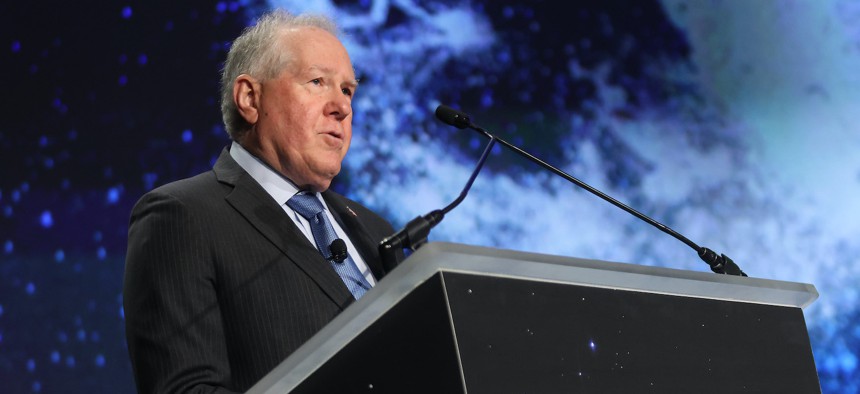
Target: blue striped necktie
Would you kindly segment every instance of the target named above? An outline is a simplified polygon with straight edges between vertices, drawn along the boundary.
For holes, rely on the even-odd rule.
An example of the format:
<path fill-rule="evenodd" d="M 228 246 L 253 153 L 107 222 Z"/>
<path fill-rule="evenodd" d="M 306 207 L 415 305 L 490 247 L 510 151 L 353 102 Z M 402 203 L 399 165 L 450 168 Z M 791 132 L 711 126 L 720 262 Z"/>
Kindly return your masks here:
<path fill-rule="evenodd" d="M 331 243 L 338 238 L 333 227 L 324 211 L 324 207 L 315 193 L 300 192 L 289 199 L 287 205 L 309 221 L 317 248 L 324 258 L 329 261 L 355 298 L 359 300 L 371 286 L 362 274 L 351 257 L 347 256 L 346 260 L 340 263 L 334 261 L 330 248 Z"/>

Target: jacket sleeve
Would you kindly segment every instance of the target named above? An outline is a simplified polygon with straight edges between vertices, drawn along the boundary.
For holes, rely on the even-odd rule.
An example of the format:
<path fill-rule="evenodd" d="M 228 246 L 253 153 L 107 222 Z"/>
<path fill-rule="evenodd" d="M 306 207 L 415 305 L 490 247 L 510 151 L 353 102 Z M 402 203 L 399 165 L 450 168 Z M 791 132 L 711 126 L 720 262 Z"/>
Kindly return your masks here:
<path fill-rule="evenodd" d="M 123 291 L 123 299 L 128 347 L 139 393 L 227 393 L 230 388 L 230 369 L 225 338 L 215 283 L 215 277 L 207 231 L 191 209 L 179 199 L 167 193 L 156 191 L 146 194 L 136 205 L 131 214 Z"/>

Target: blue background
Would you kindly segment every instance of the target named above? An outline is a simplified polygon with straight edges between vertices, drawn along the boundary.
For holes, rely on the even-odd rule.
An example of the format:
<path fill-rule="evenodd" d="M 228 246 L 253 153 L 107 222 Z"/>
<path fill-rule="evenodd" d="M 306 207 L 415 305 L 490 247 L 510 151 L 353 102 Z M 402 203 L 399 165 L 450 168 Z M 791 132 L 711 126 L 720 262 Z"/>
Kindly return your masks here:
<path fill-rule="evenodd" d="M 333 15 L 347 33 L 345 40 L 362 83 L 356 96 L 353 145 L 334 188 L 372 207 L 399 227 L 414 217 L 445 205 L 458 194 L 485 142 L 479 135 L 439 124 L 431 114 L 443 102 L 469 112 L 476 123 L 681 232 L 695 242 L 731 256 L 750 276 L 815 284 L 822 297 L 805 311 L 824 393 L 860 393 L 860 309 L 857 304 L 860 275 L 860 133 L 860 1 L 837 0 L 808 2 L 776 1 L 551 1 L 365 1 L 183 2 L 75 2 L 0 5 L 0 69 L 2 73 L 0 139 L 0 392 L 133 392 L 133 383 L 124 340 L 121 290 L 128 215 L 136 199 L 153 187 L 207 170 L 227 142 L 218 107 L 218 73 L 230 42 L 252 18 L 271 6 Z M 432 232 L 430 239 L 700 271 L 708 269 L 688 247 L 513 154 L 497 148 L 466 201 Z"/>

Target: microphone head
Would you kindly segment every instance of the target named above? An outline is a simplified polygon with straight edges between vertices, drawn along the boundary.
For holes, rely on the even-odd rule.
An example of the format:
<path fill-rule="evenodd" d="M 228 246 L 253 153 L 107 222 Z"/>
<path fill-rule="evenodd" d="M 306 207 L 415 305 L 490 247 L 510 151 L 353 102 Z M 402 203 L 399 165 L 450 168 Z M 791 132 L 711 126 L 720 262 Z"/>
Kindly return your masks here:
<path fill-rule="evenodd" d="M 461 129 L 463 129 L 471 126 L 471 122 L 469 116 L 463 112 L 457 110 L 443 104 L 438 106 L 435 112 L 436 117 L 443 122 Z"/>
<path fill-rule="evenodd" d="M 331 253 L 331 257 L 328 259 L 334 261 L 338 263 L 342 263 L 346 259 L 348 254 L 346 244 L 342 239 L 338 238 L 338 239 L 333 240 L 329 247 Z"/>

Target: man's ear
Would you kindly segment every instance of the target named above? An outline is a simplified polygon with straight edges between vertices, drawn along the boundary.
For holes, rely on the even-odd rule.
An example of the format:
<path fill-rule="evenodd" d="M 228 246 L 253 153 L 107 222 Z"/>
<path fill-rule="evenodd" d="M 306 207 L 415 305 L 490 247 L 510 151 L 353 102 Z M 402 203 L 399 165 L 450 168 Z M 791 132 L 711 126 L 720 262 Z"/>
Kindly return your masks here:
<path fill-rule="evenodd" d="M 233 99 L 240 114 L 246 122 L 252 125 L 256 124 L 259 118 L 259 109 L 261 88 L 261 84 L 254 78 L 246 74 L 241 74 L 234 80 L 233 91 Z"/>

